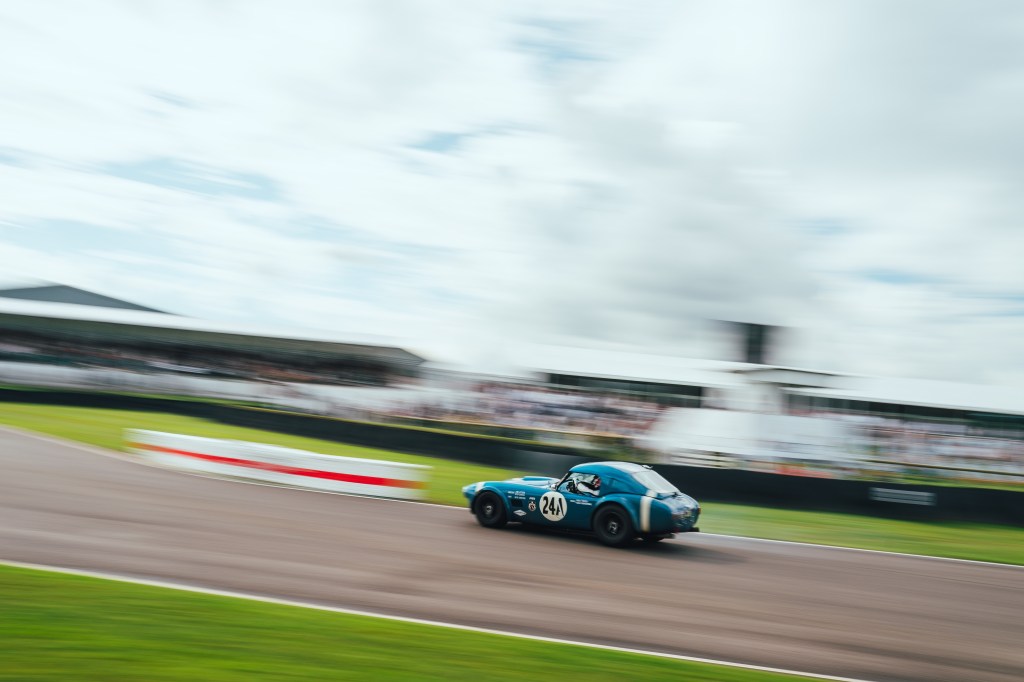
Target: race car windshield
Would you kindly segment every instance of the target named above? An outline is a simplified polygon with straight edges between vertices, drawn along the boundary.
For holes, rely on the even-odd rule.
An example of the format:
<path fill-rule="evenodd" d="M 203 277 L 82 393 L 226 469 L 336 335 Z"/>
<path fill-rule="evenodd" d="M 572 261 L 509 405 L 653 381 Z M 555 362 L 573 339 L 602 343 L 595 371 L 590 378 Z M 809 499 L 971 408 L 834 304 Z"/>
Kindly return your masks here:
<path fill-rule="evenodd" d="M 643 486 L 657 493 L 674 493 L 679 492 L 677 488 L 655 471 L 647 469 L 633 474 L 634 479 Z"/>

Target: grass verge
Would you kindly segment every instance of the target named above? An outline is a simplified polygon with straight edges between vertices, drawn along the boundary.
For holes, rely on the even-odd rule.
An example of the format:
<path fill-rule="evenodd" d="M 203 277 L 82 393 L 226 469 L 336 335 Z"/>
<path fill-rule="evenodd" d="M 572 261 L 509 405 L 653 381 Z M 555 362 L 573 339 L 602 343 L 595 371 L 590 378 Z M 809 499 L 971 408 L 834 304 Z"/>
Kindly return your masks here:
<path fill-rule="evenodd" d="M 793 682 L 807 678 L 509 637 L 211 595 L 0 565 L 0 680 L 45 682 L 69 680 L 136 681 L 203 680 L 207 682 L 293 680 L 477 680 L 574 679 L 585 661 L 587 681 L 614 681 L 626 679 L 740 682 Z"/>
<path fill-rule="evenodd" d="M 704 512 L 699 526 L 706 532 L 956 558 L 1024 565 L 1024 528 L 992 524 L 906 521 L 851 514 L 779 509 L 703 501 Z M 433 467 L 429 500 L 441 504 L 464 505 L 460 487 L 476 480 L 503 479 L 522 473 L 448 460 L 369 448 L 221 424 L 213 421 L 170 414 L 29 404 L 0 403 L 0 423 L 116 450 L 123 449 L 123 429 L 128 427 L 160 430 L 202 436 L 256 441 L 332 454 L 374 458 L 428 465 Z"/>

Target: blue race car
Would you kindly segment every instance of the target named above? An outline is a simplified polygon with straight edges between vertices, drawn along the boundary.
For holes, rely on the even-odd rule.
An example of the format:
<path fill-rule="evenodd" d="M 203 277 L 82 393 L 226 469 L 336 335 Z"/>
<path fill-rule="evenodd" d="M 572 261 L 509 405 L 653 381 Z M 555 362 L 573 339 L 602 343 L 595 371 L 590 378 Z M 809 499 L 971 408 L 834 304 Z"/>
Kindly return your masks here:
<path fill-rule="evenodd" d="M 536 476 L 526 476 L 505 481 L 485 481 L 464 486 L 462 490 L 469 503 L 470 510 L 483 527 L 500 528 L 511 522 L 593 532 L 601 542 L 609 546 L 622 547 L 629 545 L 638 537 L 648 542 L 655 542 L 682 532 L 698 532 L 696 525 L 700 512 L 698 501 L 686 495 L 648 466 L 615 461 L 582 464 L 572 467 L 562 479 Z"/>

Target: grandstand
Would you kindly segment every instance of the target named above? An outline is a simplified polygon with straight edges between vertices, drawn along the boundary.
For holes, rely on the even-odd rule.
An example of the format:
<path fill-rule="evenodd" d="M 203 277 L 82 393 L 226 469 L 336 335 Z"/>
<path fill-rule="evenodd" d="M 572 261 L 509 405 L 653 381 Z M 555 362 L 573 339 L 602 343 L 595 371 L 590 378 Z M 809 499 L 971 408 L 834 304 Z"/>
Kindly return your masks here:
<path fill-rule="evenodd" d="M 579 348 L 535 347 L 517 360 L 518 369 L 506 376 L 471 375 L 448 369 L 448 381 L 435 381 L 439 391 L 421 393 L 403 403 L 379 406 L 368 418 L 512 436 L 546 442 L 599 448 L 676 464 L 743 468 L 827 476 L 872 476 L 887 472 L 908 472 L 928 478 L 965 476 L 964 472 L 980 473 L 984 480 L 1024 482 L 1024 435 L 1016 425 L 1024 400 L 1024 392 L 1005 388 L 861 377 L 800 368 L 647 355 Z"/>
<path fill-rule="evenodd" d="M 383 387 L 417 375 L 424 358 L 401 348 L 364 339 L 341 341 L 327 337 L 300 337 L 184 317 L 60 284 L 0 290 L 0 381 L 41 385 L 105 387 L 226 397 L 265 397 L 271 393 L 255 384 Z"/>
<path fill-rule="evenodd" d="M 544 385 L 594 394 L 611 393 L 657 402 L 663 408 L 655 419 L 639 423 L 641 427 L 616 431 L 660 461 L 690 465 L 745 468 L 829 476 L 862 476 L 897 475 L 928 478 L 951 478 L 1024 483 L 1024 391 L 1014 388 L 916 380 L 861 377 L 792 367 L 665 357 L 580 349 L 546 348 L 533 351 L 534 380 Z"/>
<path fill-rule="evenodd" d="M 909 420 L 970 424 L 975 427 L 1024 432 L 1024 391 L 1008 387 L 974 385 L 948 382 L 868 377 L 847 377 L 842 388 L 796 388 L 786 391 L 787 407 L 794 412 L 825 412 L 829 413 L 878 416 Z"/>
<path fill-rule="evenodd" d="M 626 352 L 549 346 L 532 348 L 520 359 L 520 363 L 531 368 L 532 378 L 536 381 L 550 386 L 587 392 L 603 392 L 626 395 L 650 400 L 667 407 L 688 407 L 697 408 L 716 404 L 729 390 L 742 384 L 730 372 L 756 366 L 746 363 L 657 356 Z"/>

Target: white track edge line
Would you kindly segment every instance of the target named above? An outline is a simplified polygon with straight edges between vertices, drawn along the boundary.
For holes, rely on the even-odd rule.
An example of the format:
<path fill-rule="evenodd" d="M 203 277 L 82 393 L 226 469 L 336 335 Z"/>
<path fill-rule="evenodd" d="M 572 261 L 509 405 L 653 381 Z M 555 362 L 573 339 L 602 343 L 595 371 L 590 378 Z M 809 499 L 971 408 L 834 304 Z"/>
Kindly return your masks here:
<path fill-rule="evenodd" d="M 225 481 L 330 495 L 337 495 L 416 505 L 423 505 L 466 513 L 467 508 L 458 506 L 411 500 L 406 500 L 349 493 L 304 488 L 297 486 L 288 486 L 265 482 L 219 476 L 169 468 L 138 459 L 120 451 L 106 449 L 7 425 L 0 425 L 0 432 L 4 431 L 107 457 L 180 474 Z M 980 560 L 976 560 L 854 547 L 736 535 L 709 533 L 700 532 L 697 536 L 716 537 L 737 540 L 770 543 L 902 557 L 988 566 L 1004 567 L 1019 570 L 1024 569 L 1024 565 Z"/>
<path fill-rule="evenodd" d="M 872 682 L 865 679 L 844 677 L 707 658 L 543 636 L 460 624 L 456 623 L 385 614 L 368 611 L 293 600 L 172 582 L 127 576 L 111 573 L 0 559 L 0 565 L 18 568 L 59 573 L 224 597 L 237 598 L 266 603 L 429 626 L 557 644 L 584 647 L 631 654 L 789 675 L 838 682 Z"/>

